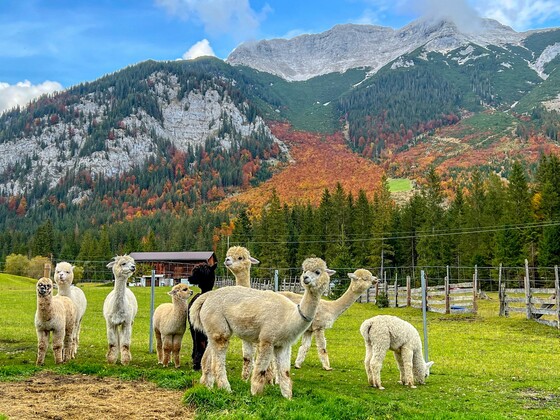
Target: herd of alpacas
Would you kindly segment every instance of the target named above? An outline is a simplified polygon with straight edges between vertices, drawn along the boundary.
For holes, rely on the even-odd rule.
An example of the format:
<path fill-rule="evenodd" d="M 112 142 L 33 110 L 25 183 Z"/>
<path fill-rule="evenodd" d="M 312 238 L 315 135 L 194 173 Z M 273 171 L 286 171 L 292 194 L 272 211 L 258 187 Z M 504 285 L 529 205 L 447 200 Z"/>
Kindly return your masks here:
<path fill-rule="evenodd" d="M 224 264 L 234 276 L 236 285 L 213 290 L 217 265 L 201 264 L 195 266 L 188 282 L 201 288 L 195 297 L 187 284 L 177 284 L 168 292 L 172 302 L 159 305 L 154 312 L 153 325 L 156 342 L 158 364 L 168 366 L 172 358 L 175 368 L 180 367 L 180 353 L 183 336 L 189 323 L 192 340 L 192 369 L 201 371 L 200 383 L 209 388 L 214 386 L 231 392 L 226 371 L 226 355 L 230 338 L 237 335 L 242 341 L 243 364 L 242 379 L 250 381 L 252 395 L 261 394 L 267 383 L 278 384 L 282 395 L 289 400 L 292 396 L 292 382 L 290 376 L 291 347 L 302 336 L 294 367 L 301 368 L 314 336 L 322 368 L 331 371 L 324 330 L 331 328 L 340 315 L 350 307 L 362 293 L 378 281 L 367 269 L 360 269 L 348 274 L 351 281 L 347 291 L 339 298 L 331 302 L 321 298 L 327 290 L 334 273 L 321 258 L 307 258 L 302 265 L 301 284 L 304 289 L 303 295 L 290 292 L 277 292 L 252 289 L 250 283 L 250 266 L 260 263 L 244 247 L 234 246 L 228 249 Z M 87 307 L 85 292 L 73 285 L 73 266 L 65 261 L 55 266 L 54 280 L 58 288 L 58 295 L 53 295 L 54 283 L 49 277 L 43 277 L 37 281 L 37 310 L 35 316 L 35 325 L 38 339 L 37 366 L 44 363 L 51 331 L 55 363 L 64 363 L 76 357 L 79 345 L 81 323 Z M 410 323 L 395 316 L 378 315 L 364 321 L 360 328 L 366 348 L 364 364 L 369 385 L 382 389 L 380 373 L 387 350 L 393 350 L 400 374 L 400 383 L 415 389 L 415 384 L 423 384 L 433 363 L 424 361 L 420 334 Z M 106 322 L 108 349 L 106 355 L 107 363 L 115 364 L 120 357 L 121 364 L 128 365 L 132 359 L 130 347 L 133 324 L 138 308 L 136 297 L 126 285 L 136 269 L 135 260 L 127 255 L 117 256 L 106 267 L 113 269 L 114 287 L 104 300 L 103 313 Z"/>

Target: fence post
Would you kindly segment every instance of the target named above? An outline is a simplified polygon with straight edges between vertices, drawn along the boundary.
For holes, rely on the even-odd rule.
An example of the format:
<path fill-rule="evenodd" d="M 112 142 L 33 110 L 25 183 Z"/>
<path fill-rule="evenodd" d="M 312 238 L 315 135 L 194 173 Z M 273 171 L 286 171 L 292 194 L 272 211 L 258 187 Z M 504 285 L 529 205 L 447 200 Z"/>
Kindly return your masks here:
<path fill-rule="evenodd" d="M 525 289 L 526 305 L 526 315 L 527 319 L 531 319 L 532 318 L 531 297 L 531 293 L 529 279 L 529 274 L 528 261 L 529 260 L 525 259 L 525 268 L 524 285 Z"/>
<path fill-rule="evenodd" d="M 446 267 L 447 274 L 444 280 L 445 301 L 445 312 L 446 314 L 450 314 L 450 269 L 448 264 Z"/>
<path fill-rule="evenodd" d="M 407 296 L 407 301 L 406 306 L 409 307 L 411 306 L 411 277 L 409 276 L 406 277 Z"/>
<path fill-rule="evenodd" d="M 555 281 L 556 297 L 555 295 L 556 300 L 557 324 L 557 328 L 560 329 L 560 284 L 558 267 L 556 264 L 555 269 Z"/>
<path fill-rule="evenodd" d="M 423 325 L 424 345 L 424 349 L 425 361 L 427 362 L 429 361 L 428 348 L 427 324 L 427 318 L 426 314 L 427 308 L 427 289 L 425 276 L 423 270 L 421 270 L 421 277 L 422 299 L 422 307 Z"/>
<path fill-rule="evenodd" d="M 50 278 L 51 270 L 51 264 L 49 263 L 45 263 L 44 266 L 43 277 Z"/>
<path fill-rule="evenodd" d="M 397 308 L 399 307 L 398 302 L 398 286 L 397 273 L 395 273 L 395 281 L 394 285 L 395 291 L 395 308 Z"/>
<path fill-rule="evenodd" d="M 473 277 L 473 313 L 477 314 L 478 308 L 478 269 L 476 264 L 475 266 L 475 271 Z"/>
<path fill-rule="evenodd" d="M 153 353 L 153 321 L 154 307 L 155 285 L 155 270 L 152 270 L 151 279 L 151 295 L 150 312 L 150 316 L 149 339 L 149 353 Z"/>
<path fill-rule="evenodd" d="M 277 292 L 279 291 L 278 286 L 279 286 L 278 277 L 278 270 L 275 270 L 274 273 L 274 291 Z M 330 289 L 330 286 L 329 287 Z"/>
<path fill-rule="evenodd" d="M 499 305 L 499 316 L 505 316 L 505 286 L 502 290 L 502 263 L 500 263 L 499 270 L 498 289 Z"/>

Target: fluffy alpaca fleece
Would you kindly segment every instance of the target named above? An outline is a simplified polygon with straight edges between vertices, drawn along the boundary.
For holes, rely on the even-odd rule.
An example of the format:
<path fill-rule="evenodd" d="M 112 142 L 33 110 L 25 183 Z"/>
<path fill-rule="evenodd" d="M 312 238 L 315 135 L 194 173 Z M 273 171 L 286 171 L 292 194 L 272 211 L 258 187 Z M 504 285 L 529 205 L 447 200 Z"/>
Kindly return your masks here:
<path fill-rule="evenodd" d="M 231 391 L 227 376 L 225 365 L 227 349 L 231 336 L 235 335 L 250 343 L 258 343 L 258 353 L 251 379 L 251 391 L 253 395 L 262 393 L 266 380 L 266 374 L 274 355 L 278 372 L 277 378 L 283 397 L 292 398 L 292 384 L 290 376 L 290 366 L 291 346 L 310 325 L 317 310 L 321 296 L 328 287 L 333 270 L 328 269 L 326 263 L 317 257 L 304 260 L 302 274 L 300 280 L 305 292 L 301 303 L 297 305 L 284 296 L 271 291 L 262 291 L 239 286 L 226 287 L 206 293 L 199 298 L 191 307 L 190 314 L 194 327 L 206 332 L 209 342 L 208 348 L 202 359 L 202 375 L 200 382 L 210 388 L 217 382 L 217 387 Z"/>
<path fill-rule="evenodd" d="M 73 266 L 66 262 L 61 262 L 56 265 L 54 279 L 58 286 L 59 295 L 68 297 L 73 301 L 76 306 L 76 325 L 74 330 L 72 357 L 73 359 L 77 352 L 79 344 L 79 339 L 81 328 L 81 323 L 87 307 L 87 300 L 83 291 L 72 284 L 74 279 Z"/>
<path fill-rule="evenodd" d="M 232 273 L 235 277 L 237 287 L 238 286 L 250 287 L 250 270 L 252 264 L 258 264 L 261 262 L 250 255 L 249 250 L 241 246 L 234 246 L 229 248 L 226 254 L 226 258 L 224 264 Z M 254 344 L 246 341 L 242 341 L 243 366 L 242 371 L 242 380 L 248 380 L 252 370 L 254 354 Z M 272 381 L 273 372 L 270 370 L 268 377 L 268 381 Z"/>
<path fill-rule="evenodd" d="M 165 303 L 158 306 L 154 313 L 153 326 L 157 344 L 157 352 L 158 362 L 167 368 L 172 353 L 176 369 L 180 367 L 180 353 L 183 336 L 186 330 L 188 300 L 192 293 L 188 286 L 184 284 L 176 284 L 168 294 L 172 297 L 172 303 Z"/>
<path fill-rule="evenodd" d="M 76 308 L 73 302 L 67 297 L 58 295 L 52 296 L 53 286 L 52 280 L 44 277 L 39 279 L 36 286 L 37 298 L 37 309 L 35 315 L 35 325 L 38 341 L 38 352 L 36 362 L 37 365 L 43 365 L 49 342 L 49 336 L 51 331 L 53 334 L 52 344 L 55 362 L 58 364 L 70 360 L 72 354 L 73 336 L 73 331 L 76 321 Z"/>
<path fill-rule="evenodd" d="M 188 305 L 188 310 L 201 294 L 211 291 L 213 289 L 215 282 L 215 271 L 217 267 L 217 263 L 212 265 L 206 263 L 202 263 L 195 266 L 189 278 L 189 283 L 196 285 L 200 288 L 200 293 L 193 296 Z M 194 370 L 201 370 L 201 362 L 203 355 L 208 343 L 207 337 L 204 333 L 193 328 L 189 317 L 189 327 L 193 345 L 192 354 L 192 362 Z"/>
<path fill-rule="evenodd" d="M 348 309 L 364 291 L 377 282 L 377 278 L 373 276 L 371 272 L 365 269 L 359 269 L 352 273 L 348 273 L 348 276 L 351 280 L 349 287 L 341 297 L 333 301 L 321 300 L 315 317 L 310 327 L 304 332 L 298 352 L 294 367 L 299 369 L 304 361 L 308 351 L 311 347 L 312 337 L 315 336 L 316 345 L 319 357 L 321 361 L 323 369 L 327 370 L 331 370 L 329 359 L 326 346 L 325 330 L 331 328 L 340 315 Z M 302 295 L 291 292 L 279 292 L 283 295 L 287 297 L 295 303 L 299 303 L 302 299 Z"/>
<path fill-rule="evenodd" d="M 103 307 L 103 312 L 106 322 L 108 345 L 108 351 L 106 355 L 107 362 L 111 364 L 116 363 L 120 348 L 120 360 L 123 365 L 128 365 L 132 358 L 130 348 L 133 322 L 138 309 L 137 301 L 133 293 L 127 286 L 128 278 L 135 272 L 135 262 L 133 258 L 127 255 L 117 256 L 106 267 L 112 268 L 115 283 L 114 288 L 105 299 Z"/>
<path fill-rule="evenodd" d="M 395 316 L 385 315 L 379 315 L 364 321 L 361 326 L 360 331 L 364 339 L 366 351 L 364 364 L 369 384 L 380 389 L 385 389 L 381 384 L 380 373 L 387 350 L 392 350 L 396 359 L 400 373 L 400 383 L 415 389 L 415 383 L 424 384 L 433 362 L 426 363 L 423 357 L 421 340 L 418 331 L 409 323 Z"/>

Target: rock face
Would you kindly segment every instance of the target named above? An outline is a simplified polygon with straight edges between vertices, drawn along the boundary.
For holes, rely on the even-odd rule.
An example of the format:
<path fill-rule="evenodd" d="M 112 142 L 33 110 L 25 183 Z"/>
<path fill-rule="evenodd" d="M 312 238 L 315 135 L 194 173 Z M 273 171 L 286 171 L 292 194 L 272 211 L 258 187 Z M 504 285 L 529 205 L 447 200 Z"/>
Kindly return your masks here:
<path fill-rule="evenodd" d="M 90 173 L 93 177 L 99 176 L 110 177 L 122 174 L 136 166 L 143 164 L 148 158 L 156 156 L 160 150 L 158 139 L 168 141 L 179 150 L 186 150 L 189 146 L 203 145 L 208 138 L 216 136 L 223 147 L 229 148 L 233 140 L 228 133 L 219 135 L 220 126 L 227 120 L 233 131 L 245 136 L 260 130 L 273 137 L 269 129 L 261 118 L 257 117 L 250 123 L 244 112 L 235 105 L 229 96 L 210 88 L 203 91 L 194 89 L 179 100 L 180 87 L 173 75 L 155 73 L 149 78 L 163 118 L 161 122 L 140 108 L 122 120 L 105 141 L 105 150 L 82 153 L 90 134 L 91 125 L 101 124 L 108 114 L 108 103 L 101 101 L 93 94 L 79 98 L 79 103 L 73 104 L 74 113 L 81 116 L 68 120 L 64 118 L 53 124 L 48 121 L 48 115 L 36 124 L 44 128 L 0 143 L 0 194 L 15 195 L 23 193 L 34 185 L 45 183 L 51 189 L 67 174 L 82 170 Z M 1 176 L 16 167 L 24 168 L 25 174 L 15 177 Z M 75 190 L 76 199 L 81 199 L 84 191 Z M 283 150 L 287 149 L 279 140 L 275 139 Z"/>
<path fill-rule="evenodd" d="M 398 30 L 386 27 L 354 24 L 339 25 L 321 34 L 303 35 L 290 39 L 275 39 L 241 44 L 227 57 L 227 62 L 233 65 L 244 65 L 279 76 L 290 81 L 299 81 L 334 72 L 343 72 L 351 68 L 370 67 L 374 72 L 399 57 L 422 47 L 426 51 L 446 52 L 471 43 L 482 46 L 493 45 L 518 44 L 530 33 L 518 33 L 510 28 L 490 19 L 482 19 L 469 28 L 460 27 L 448 20 L 436 19 L 420 19 Z"/>

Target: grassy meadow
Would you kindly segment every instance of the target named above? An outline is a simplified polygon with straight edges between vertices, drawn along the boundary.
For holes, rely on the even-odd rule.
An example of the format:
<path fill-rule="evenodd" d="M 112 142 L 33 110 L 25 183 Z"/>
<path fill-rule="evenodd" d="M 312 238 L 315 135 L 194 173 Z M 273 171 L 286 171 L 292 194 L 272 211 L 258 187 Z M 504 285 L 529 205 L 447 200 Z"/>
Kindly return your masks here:
<path fill-rule="evenodd" d="M 102 304 L 111 287 L 94 284 L 81 285 L 88 299 L 88 308 L 83 322 L 80 349 L 76 359 L 64 365 L 55 365 L 50 348 L 44 367 L 35 367 L 36 339 L 33 320 L 36 306 L 34 280 L 0 273 L 0 314 L 3 324 L 0 330 L 0 381 L 18 381 L 44 369 L 63 374 L 72 373 L 118 377 L 126 380 L 143 379 L 153 381 L 164 389 L 184 390 L 184 403 L 195 408 L 197 418 L 332 419 L 548 419 L 560 417 L 560 355 L 559 330 L 517 316 L 498 318 L 498 303 L 495 295 L 491 295 L 492 300 L 480 301 L 478 315 L 443 315 L 432 313 L 428 314 L 429 358 L 435 362 L 426 384 L 415 389 L 408 389 L 398 384 L 398 371 L 392 355 L 387 355 L 382 372 L 384 391 L 369 388 L 363 366 L 364 347 L 359 328 L 363 320 L 378 314 L 393 314 L 409 321 L 422 331 L 421 311 L 414 309 L 380 309 L 372 304 L 355 304 L 339 318 L 333 329 L 327 331 L 328 348 L 333 371 L 323 371 L 314 347 L 310 351 L 301 370 L 292 369 L 294 396 L 291 401 L 282 398 L 278 387 L 267 386 L 263 396 L 251 397 L 249 384 L 241 381 L 241 347 L 238 338 L 231 342 L 227 365 L 233 393 L 207 389 L 196 384 L 200 374 L 190 369 L 191 336 L 184 338 L 182 365 L 180 369 L 157 367 L 155 353 L 149 353 L 149 322 L 150 288 L 133 288 L 139 303 L 139 312 L 134 325 L 132 348 L 133 362 L 128 366 L 110 366 L 105 363 L 106 340 Z M 168 288 L 156 288 L 156 305 L 169 301 Z M 293 358 L 298 349 L 294 345 Z"/>

